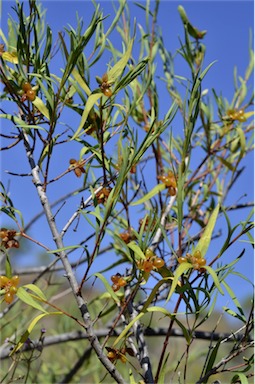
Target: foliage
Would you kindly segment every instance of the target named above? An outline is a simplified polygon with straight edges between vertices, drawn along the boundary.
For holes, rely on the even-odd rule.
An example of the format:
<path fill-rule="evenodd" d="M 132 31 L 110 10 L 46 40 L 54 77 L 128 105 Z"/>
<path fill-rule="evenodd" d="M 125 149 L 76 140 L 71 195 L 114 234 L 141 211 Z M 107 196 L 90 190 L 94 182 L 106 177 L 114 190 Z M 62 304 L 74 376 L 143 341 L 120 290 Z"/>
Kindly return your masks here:
<path fill-rule="evenodd" d="M 114 4 L 115 14 L 106 30 L 107 17 L 96 2 L 90 20 L 86 17 L 86 25 L 77 16 L 77 27 L 68 26 L 55 38 L 42 5 L 36 1 L 30 0 L 24 3 L 17 2 L 8 21 L 8 36 L 1 29 L 1 80 L 4 86 L 0 116 L 3 122 L 2 141 L 2 157 L 17 149 L 29 168 L 26 173 L 9 171 L 9 175 L 33 186 L 33 199 L 41 204 L 41 211 L 28 223 L 26 214 L 15 202 L 16 191 L 1 182 L 1 212 L 7 223 L 1 230 L 2 275 L 0 279 L 3 311 L 1 330 L 6 340 L 0 351 L 4 361 L 3 382 L 95 382 L 141 383 L 188 382 L 207 383 L 211 377 L 233 383 L 248 383 L 252 370 L 251 338 L 253 305 L 250 299 L 246 309 L 237 297 L 236 288 L 228 283 L 230 274 L 241 281 L 247 278 L 238 272 L 238 263 L 252 249 L 247 247 L 238 255 L 235 251 L 236 240 L 245 239 L 252 245 L 253 214 L 246 211 L 250 204 L 234 205 L 229 203 L 228 197 L 243 170 L 243 164 L 252 147 L 252 96 L 247 86 L 253 70 L 253 52 L 244 78 L 235 76 L 235 92 L 230 102 L 213 89 L 209 98 L 203 90 L 203 84 L 216 62 L 204 66 L 206 32 L 193 26 L 182 6 L 178 7 L 183 26 L 184 37 L 177 53 L 187 65 L 189 76 L 177 75 L 174 69 L 174 55 L 169 52 L 157 24 L 159 2 L 136 4 L 144 10 L 145 24 L 136 25 L 131 18 L 127 2 L 122 0 Z M 221 309 L 236 320 L 236 330 L 227 335 L 219 333 L 221 324 L 215 308 L 221 295 L 227 295 L 229 304 Z M 16 256 L 32 243 L 37 266 L 23 272 Z M 48 235 L 44 241 L 35 225 L 43 216 Z M 230 214 L 232 210 L 240 210 L 240 222 L 233 226 Z M 168 104 L 162 100 L 160 88 L 163 82 L 167 90 Z M 174 351 L 178 330 L 182 338 L 178 345 L 179 355 Z M 221 225 L 227 231 L 220 238 L 216 230 Z M 149 337 L 158 338 L 156 351 Z M 225 255 L 230 249 L 232 257 L 226 261 Z M 159 78 L 158 64 L 164 69 Z M 117 48 L 116 41 L 121 42 L 121 49 Z"/>

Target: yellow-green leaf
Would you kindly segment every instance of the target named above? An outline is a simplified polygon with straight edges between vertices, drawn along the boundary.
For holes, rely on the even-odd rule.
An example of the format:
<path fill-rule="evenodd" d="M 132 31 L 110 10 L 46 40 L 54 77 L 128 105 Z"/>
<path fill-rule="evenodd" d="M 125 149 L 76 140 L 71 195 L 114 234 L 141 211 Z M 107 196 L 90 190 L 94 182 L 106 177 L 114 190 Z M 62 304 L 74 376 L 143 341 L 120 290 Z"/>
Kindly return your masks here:
<path fill-rule="evenodd" d="M 193 266 L 191 263 L 185 262 L 183 263 L 181 263 L 177 268 L 174 274 L 174 278 L 172 283 L 171 288 L 166 301 L 167 302 L 169 301 L 176 288 L 179 283 L 179 279 L 182 274 L 188 270 L 193 268 Z"/>
<path fill-rule="evenodd" d="M 204 258 L 205 256 L 211 241 L 212 234 L 215 226 L 219 211 L 220 205 L 218 204 L 215 208 L 211 215 L 209 220 L 203 233 L 200 239 L 195 247 L 193 251 L 194 254 L 198 249 L 200 252 L 202 257 Z"/>
<path fill-rule="evenodd" d="M 49 112 L 46 106 L 41 99 L 37 96 L 36 97 L 34 101 L 32 101 L 33 105 L 35 105 L 35 106 L 46 118 L 50 120 L 50 117 Z"/>
<path fill-rule="evenodd" d="M 33 296 L 22 287 L 19 287 L 16 294 L 19 299 L 24 302 L 28 305 L 45 313 L 49 313 L 32 297 L 36 297 L 33 295 Z"/>
<path fill-rule="evenodd" d="M 117 78 L 121 75 L 125 67 L 126 66 L 131 55 L 132 48 L 133 44 L 133 38 L 128 45 L 126 52 L 124 54 L 120 60 L 107 72 L 108 78 L 108 82 L 110 83 L 114 83 Z"/>
<path fill-rule="evenodd" d="M 243 117 L 247 120 L 247 119 L 253 115 L 254 115 L 254 111 L 252 111 L 244 113 Z"/>
<path fill-rule="evenodd" d="M 136 379 L 135 381 L 131 368 L 129 371 L 129 375 L 130 383 L 128 384 L 137 384 Z"/>
<path fill-rule="evenodd" d="M 236 129 L 238 133 L 239 137 L 240 146 L 241 148 L 241 152 L 243 153 L 245 152 L 246 142 L 245 135 L 243 131 L 240 127 L 237 127 Z"/>
<path fill-rule="evenodd" d="M 235 168 L 232 164 L 233 163 L 231 163 L 225 159 L 219 156 L 216 156 L 221 163 L 226 166 L 229 170 L 233 171 Z"/>
<path fill-rule="evenodd" d="M 122 340 L 122 338 L 124 338 L 127 333 L 131 327 L 132 327 L 135 322 L 142 318 L 145 314 L 144 312 L 140 312 L 125 328 L 117 338 L 115 341 L 113 345 L 113 347 L 118 344 L 118 342 Z"/>
<path fill-rule="evenodd" d="M 136 257 L 134 257 L 138 260 L 142 259 L 146 259 L 146 258 L 140 247 L 133 241 L 130 242 L 126 245 L 134 252 Z"/>
<path fill-rule="evenodd" d="M 22 286 L 24 287 L 22 288 L 27 288 L 33 292 L 39 297 L 44 300 L 47 300 L 46 296 L 44 294 L 39 287 L 33 284 L 27 284 Z"/>
<path fill-rule="evenodd" d="M 85 92 L 88 96 L 91 94 L 91 90 L 90 89 L 84 80 L 80 75 L 78 71 L 75 68 L 72 72 L 72 74 L 74 78 L 80 86 Z"/>
<path fill-rule="evenodd" d="M 152 198 L 152 197 L 156 195 L 161 191 L 165 189 L 167 189 L 166 188 L 165 184 L 157 184 L 153 189 L 146 194 L 140 199 L 132 203 L 131 205 L 134 206 L 145 203 L 147 201 Z"/>
<path fill-rule="evenodd" d="M 224 295 L 224 293 L 220 285 L 220 283 L 217 275 L 213 269 L 209 266 L 206 265 L 202 267 L 205 268 L 211 276 L 213 278 L 215 285 L 221 294 Z"/>
<path fill-rule="evenodd" d="M 120 301 L 120 299 L 113 290 L 112 288 L 104 276 L 100 273 L 95 273 L 94 276 L 98 277 L 103 283 L 107 291 L 113 299 L 114 301 L 119 303 Z"/>
<path fill-rule="evenodd" d="M 168 277 L 159 281 L 155 286 L 149 296 L 144 305 L 142 309 L 142 312 L 146 312 L 144 311 L 148 309 L 148 307 L 151 303 L 157 294 L 159 289 L 161 285 L 169 281 L 174 279 L 174 277 Z"/>
<path fill-rule="evenodd" d="M 33 329 L 38 322 L 40 320 L 44 317 L 50 315 L 62 315 L 62 313 L 60 312 L 53 312 L 49 313 L 44 313 L 39 315 L 35 317 L 29 325 L 27 330 L 24 332 L 16 346 L 12 351 L 10 355 L 10 356 L 16 352 L 21 348 L 28 338 Z"/>
<path fill-rule="evenodd" d="M 16 52 L 12 52 L 12 53 L 6 51 L 2 53 L 2 58 L 5 60 L 10 62 L 14 64 L 18 64 L 18 57 Z"/>
<path fill-rule="evenodd" d="M 85 124 L 89 114 L 94 105 L 97 101 L 97 100 L 103 96 L 103 93 L 101 92 L 97 92 L 99 93 L 91 93 L 87 100 L 84 111 L 83 112 L 79 126 L 77 130 L 73 136 L 72 139 L 73 140 L 78 137 L 81 131 Z"/>

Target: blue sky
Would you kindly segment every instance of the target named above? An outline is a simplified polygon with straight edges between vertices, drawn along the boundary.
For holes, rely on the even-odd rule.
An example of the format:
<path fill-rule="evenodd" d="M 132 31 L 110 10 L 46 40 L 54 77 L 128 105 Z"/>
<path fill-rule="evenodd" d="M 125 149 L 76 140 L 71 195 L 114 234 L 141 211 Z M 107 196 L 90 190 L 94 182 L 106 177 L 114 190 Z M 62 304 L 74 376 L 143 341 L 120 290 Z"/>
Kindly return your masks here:
<path fill-rule="evenodd" d="M 253 34 L 253 1 L 162 1 L 159 8 L 158 23 L 161 28 L 165 43 L 171 52 L 175 52 L 179 45 L 178 35 L 183 41 L 183 27 L 177 9 L 178 5 L 183 5 L 193 25 L 201 30 L 206 29 L 207 33 L 204 42 L 207 47 L 204 67 L 216 59 L 217 61 L 211 69 L 205 79 L 204 87 L 210 89 L 214 87 L 217 93 L 221 92 L 230 102 L 234 93 L 233 80 L 233 70 L 235 65 L 239 75 L 243 77 L 249 61 L 249 39 Z M 16 178 L 6 174 L 4 170 L 15 170 L 18 164 L 19 172 L 27 172 L 27 167 L 18 148 L 9 153 L 5 152 L 2 156 L 2 180 L 6 183 L 10 182 L 12 197 L 17 207 L 24 212 L 25 223 L 29 221 L 40 208 L 38 201 L 34 199 L 32 190 L 26 186 L 27 178 Z M 94 8 L 90 1 L 62 1 L 43 1 L 43 5 L 47 10 L 47 22 L 53 29 L 55 41 L 58 33 L 68 24 L 76 27 L 76 11 L 84 20 L 85 28 L 89 21 Z M 240 180 L 234 194 L 230 194 L 229 203 L 233 204 L 244 201 L 242 195 L 247 194 L 248 200 L 253 201 L 253 157 L 251 153 L 245 161 L 247 170 Z M 239 266 L 239 271 L 245 274 L 248 278 L 253 279 L 253 253 L 251 247 L 248 247 L 244 259 Z M 144 24 L 144 12 L 135 6 L 134 2 L 129 1 L 131 18 L 135 17 L 138 23 Z M 2 23 L 1 27 L 6 33 L 6 21 L 8 12 L 13 14 L 11 10 L 12 1 L 3 1 L 2 8 Z M 111 15 L 105 24 L 109 26 L 113 15 L 112 3 L 108 1 L 98 1 L 105 13 Z M 42 220 L 32 235 L 36 237 L 39 227 L 41 232 L 41 241 L 47 239 L 49 233 Z M 177 58 L 175 66 L 176 74 L 188 75 L 187 67 L 184 67 L 181 58 Z M 239 279 L 241 285 L 239 292 L 240 298 L 245 297 L 251 286 Z M 17 261 L 17 266 L 20 261 L 26 265 L 30 265 L 33 249 L 29 247 L 30 257 L 25 251 L 23 260 Z M 53 201 L 58 196 L 62 186 L 61 181 L 58 186 L 53 188 L 50 193 Z M 66 155 L 61 151 L 58 155 L 59 162 L 56 166 L 60 167 Z M 238 212 L 234 212 L 230 215 L 234 223 L 240 220 Z M 79 181 L 73 178 L 69 180 L 72 184 L 72 190 L 79 186 Z M 234 251 L 239 254 L 244 245 L 239 242 Z M 70 206 L 70 213 L 79 203 L 79 199 Z M 163 103 L 160 107 L 163 111 L 169 107 Z M 225 222 L 221 219 L 221 224 L 224 228 Z M 119 45 L 116 35 L 115 43 Z M 104 67 L 101 74 L 105 72 L 106 67 Z M 74 157 L 69 153 L 68 158 Z M 67 218 L 62 218 L 64 223 Z M 252 81 L 249 86 L 253 87 Z M 3 128 L 6 123 L 2 123 Z M 61 173 L 58 169 L 57 174 Z"/>

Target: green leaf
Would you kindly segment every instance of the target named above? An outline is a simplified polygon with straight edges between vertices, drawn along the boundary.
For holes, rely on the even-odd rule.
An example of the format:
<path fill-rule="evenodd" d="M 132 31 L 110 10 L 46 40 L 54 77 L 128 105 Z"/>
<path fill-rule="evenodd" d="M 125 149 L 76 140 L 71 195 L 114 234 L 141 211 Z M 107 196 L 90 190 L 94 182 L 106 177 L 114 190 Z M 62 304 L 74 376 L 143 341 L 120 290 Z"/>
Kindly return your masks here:
<path fill-rule="evenodd" d="M 220 282 L 217 275 L 213 269 L 209 266 L 206 265 L 202 267 L 205 268 L 211 276 L 213 278 L 215 285 L 221 294 L 224 295 L 224 293 L 220 285 Z"/>
<path fill-rule="evenodd" d="M 200 239 L 197 244 L 193 250 L 193 254 L 198 250 L 200 251 L 203 258 L 205 257 L 207 251 L 210 244 L 213 231 L 215 226 L 219 211 L 220 206 L 218 203 L 217 205 L 212 213 L 203 233 Z"/>
<path fill-rule="evenodd" d="M 244 323 L 245 325 L 246 323 L 246 319 L 244 317 L 239 315 L 238 313 L 231 309 L 225 306 L 222 307 L 224 311 L 234 318 L 237 319 L 238 319 Z"/>
<path fill-rule="evenodd" d="M 35 105 L 35 106 L 46 118 L 50 120 L 50 115 L 48 110 L 46 106 L 41 99 L 37 96 L 36 97 L 34 101 L 32 101 L 33 105 Z"/>
<path fill-rule="evenodd" d="M 5 267 L 5 271 L 6 275 L 9 279 L 12 277 L 12 268 L 9 257 L 8 253 L 6 253 Z"/>
<path fill-rule="evenodd" d="M 120 301 L 120 299 L 113 290 L 112 288 L 105 277 L 100 273 L 95 273 L 94 276 L 98 277 L 103 283 L 107 291 L 113 299 L 114 301 L 119 303 Z"/>
<path fill-rule="evenodd" d="M 19 287 L 16 294 L 19 299 L 24 302 L 28 305 L 32 307 L 41 311 L 41 312 L 48 313 L 31 295 L 30 293 L 26 291 L 23 287 Z"/>
<path fill-rule="evenodd" d="M 211 370 L 213 366 L 217 356 L 218 352 L 218 350 L 221 344 L 221 340 L 219 340 L 212 350 L 210 354 L 210 356 L 205 370 L 205 374 Z M 208 379 L 207 379 L 202 383 L 207 383 Z"/>
<path fill-rule="evenodd" d="M 196 39 L 202 39 L 207 32 L 206 30 L 200 31 L 190 23 L 190 22 L 183 7 L 181 5 L 177 7 L 182 20 L 183 24 L 187 26 L 187 30 L 190 35 Z"/>
<path fill-rule="evenodd" d="M 22 288 L 26 288 L 30 290 L 36 294 L 37 296 L 43 300 L 47 300 L 46 296 L 44 294 L 39 287 L 33 284 L 27 284 L 22 286 L 24 287 Z"/>
<path fill-rule="evenodd" d="M 79 135 L 83 134 L 85 131 L 80 134 L 80 133 L 84 126 L 87 120 L 89 114 L 94 105 L 97 101 L 99 99 L 103 96 L 103 94 L 102 92 L 99 92 L 95 93 L 91 93 L 87 100 L 84 111 L 83 112 L 79 126 L 77 130 L 71 139 L 72 140 L 76 139 Z"/>
<path fill-rule="evenodd" d="M 72 245 L 68 246 L 65 246 L 65 247 L 53 250 L 47 251 L 48 254 L 53 254 L 57 253 L 71 249 L 81 248 L 85 248 L 81 245 Z"/>
<path fill-rule="evenodd" d="M 241 384 L 249 384 L 249 382 L 245 374 L 241 372 L 239 372 L 232 378 L 231 383 L 231 384 L 238 383 L 240 380 Z"/>
<path fill-rule="evenodd" d="M 16 52 L 10 52 L 12 53 L 5 51 L 7 52 L 3 52 L 1 56 L 3 60 L 8 61 L 14 64 L 18 64 L 18 57 Z"/>
<path fill-rule="evenodd" d="M 241 154 L 245 153 L 245 149 L 246 145 L 245 135 L 243 131 L 240 127 L 237 127 L 236 129 L 238 133 L 239 137 L 239 139 L 241 150 Z"/>
<path fill-rule="evenodd" d="M 146 259 L 146 258 L 140 247 L 133 241 L 132 241 L 127 244 L 127 246 L 131 249 L 132 249 L 135 255 L 135 258 L 138 260 L 142 259 Z"/>
<path fill-rule="evenodd" d="M 222 283 L 226 289 L 231 298 L 239 312 L 241 316 L 242 320 L 242 321 L 246 323 L 246 321 L 247 321 L 241 305 L 238 300 L 235 294 L 228 284 L 223 280 Z"/>
<path fill-rule="evenodd" d="M 144 312 L 140 312 L 135 318 L 131 320 L 131 321 L 125 328 L 117 338 L 114 343 L 113 346 L 114 347 L 116 345 L 125 337 L 129 330 L 134 324 L 136 322 L 142 318 L 145 314 Z"/>
<path fill-rule="evenodd" d="M 134 206 L 145 203 L 147 201 L 152 198 L 152 197 L 156 195 L 161 191 L 165 189 L 167 189 L 166 188 L 165 184 L 157 184 L 153 189 L 146 194 L 140 199 L 130 204 L 132 206 Z"/>
<path fill-rule="evenodd" d="M 28 338 L 33 329 L 38 322 L 39 321 L 44 317 L 50 315 L 62 315 L 62 313 L 60 312 L 52 312 L 50 313 L 44 313 L 39 315 L 35 317 L 29 325 L 27 330 L 24 332 L 19 341 L 15 347 L 11 352 L 10 356 L 14 354 L 16 352 L 21 348 Z"/>
<path fill-rule="evenodd" d="M 116 80 L 122 73 L 125 67 L 126 66 L 131 55 L 133 43 L 133 38 L 128 45 L 126 52 L 124 54 L 120 60 L 107 72 L 108 78 L 108 82 L 110 83 L 114 83 Z"/>
<path fill-rule="evenodd" d="M 165 378 L 166 372 L 168 365 L 167 367 L 167 362 L 170 355 L 170 353 L 168 353 L 165 359 L 158 378 L 158 384 L 165 384 L 166 382 Z"/>
<path fill-rule="evenodd" d="M 181 263 L 177 268 L 174 274 L 174 277 L 171 288 L 166 301 L 167 302 L 169 301 L 177 286 L 178 285 L 180 276 L 182 275 L 188 270 L 193 268 L 193 266 L 191 263 L 185 262 L 183 263 Z"/>
<path fill-rule="evenodd" d="M 137 382 L 135 381 L 131 368 L 129 371 L 130 384 L 137 384 Z"/>
<path fill-rule="evenodd" d="M 155 286 L 150 294 L 143 307 L 141 311 L 144 312 L 146 311 L 151 303 L 158 293 L 158 289 L 159 289 L 161 285 L 167 282 L 174 280 L 174 277 L 168 277 L 159 281 Z"/>
<path fill-rule="evenodd" d="M 72 74 L 74 78 L 80 86 L 85 92 L 89 97 L 91 93 L 91 91 L 90 89 L 82 77 L 77 70 L 78 69 L 73 69 Z"/>
<path fill-rule="evenodd" d="M 235 167 L 231 164 L 233 163 L 231 163 L 225 159 L 221 157 L 216 155 L 216 156 L 221 163 L 226 166 L 229 170 L 234 171 Z"/>

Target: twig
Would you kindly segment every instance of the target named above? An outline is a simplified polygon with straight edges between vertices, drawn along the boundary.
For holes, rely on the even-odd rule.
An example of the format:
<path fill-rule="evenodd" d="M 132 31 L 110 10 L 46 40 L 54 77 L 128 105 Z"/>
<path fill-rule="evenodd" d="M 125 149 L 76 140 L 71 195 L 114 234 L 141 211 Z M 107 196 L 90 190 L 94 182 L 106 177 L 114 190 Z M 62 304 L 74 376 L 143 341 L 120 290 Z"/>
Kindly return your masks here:
<path fill-rule="evenodd" d="M 226 333 L 222 332 L 218 333 L 216 331 L 213 335 L 211 331 L 193 331 L 193 337 L 197 339 L 204 340 L 210 340 L 217 341 L 221 339 L 223 340 L 220 342 L 229 342 L 233 343 L 233 338 L 238 341 L 243 339 L 244 335 L 240 333 L 241 327 L 238 331 L 231 333 Z M 47 336 L 44 338 L 43 347 L 46 347 L 54 345 L 73 341 L 77 341 L 81 340 L 88 339 L 87 333 L 83 331 L 73 331 L 51 336 Z M 168 329 L 166 328 L 144 328 L 143 332 L 145 337 L 155 337 L 166 336 Z M 0 360 L 8 359 L 10 352 L 10 347 L 5 343 L 0 349 Z M 95 330 L 95 334 L 99 339 L 107 337 L 109 334 L 109 328 L 103 328 L 98 330 Z M 182 330 L 173 328 L 169 334 L 173 337 L 177 337 L 184 338 Z M 22 351 L 30 350 L 33 348 L 37 348 L 40 346 L 40 342 L 37 340 L 30 345 L 28 344 L 23 347 Z M 114 328 L 111 333 L 110 337 L 115 337 L 119 336 L 123 329 Z M 252 343 L 253 341 L 251 337 L 246 341 Z"/>

